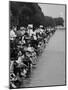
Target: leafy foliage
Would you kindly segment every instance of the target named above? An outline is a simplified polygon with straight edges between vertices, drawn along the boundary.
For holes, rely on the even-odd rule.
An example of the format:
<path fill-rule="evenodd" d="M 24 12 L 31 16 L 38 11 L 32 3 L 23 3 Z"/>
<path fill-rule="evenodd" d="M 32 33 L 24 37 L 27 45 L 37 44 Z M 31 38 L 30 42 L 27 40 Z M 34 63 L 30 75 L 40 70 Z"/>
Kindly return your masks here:
<path fill-rule="evenodd" d="M 60 25 L 63 26 L 64 21 L 63 18 L 59 17 L 60 18 L 53 18 L 48 16 L 44 16 L 44 15 L 40 7 L 37 3 L 29 3 L 25 2 L 27 3 L 23 2 L 17 2 L 13 1 L 15 2 L 11 1 L 10 2 L 10 25 L 13 26 L 14 25 L 23 26 L 21 25 L 26 26 L 30 23 L 31 23 L 36 27 L 40 25 L 41 24 L 46 27 L 52 27 Z"/>

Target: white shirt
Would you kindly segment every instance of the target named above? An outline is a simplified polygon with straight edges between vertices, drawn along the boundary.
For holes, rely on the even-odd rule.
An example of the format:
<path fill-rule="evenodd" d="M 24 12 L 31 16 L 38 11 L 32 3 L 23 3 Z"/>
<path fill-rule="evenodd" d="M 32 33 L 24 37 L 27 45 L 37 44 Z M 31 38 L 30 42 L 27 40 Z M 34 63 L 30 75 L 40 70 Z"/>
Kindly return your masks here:
<path fill-rule="evenodd" d="M 24 35 L 25 31 L 23 30 L 22 29 L 21 34 Z"/>
<path fill-rule="evenodd" d="M 22 43 L 25 43 L 24 36 L 22 38 Z"/>
<path fill-rule="evenodd" d="M 32 36 L 33 32 L 33 30 L 31 29 L 28 30 L 29 36 Z"/>
<path fill-rule="evenodd" d="M 36 35 L 32 36 L 34 37 L 34 40 L 38 40 L 37 39 Z"/>
<path fill-rule="evenodd" d="M 28 51 L 32 51 L 32 48 L 30 47 L 27 48 Z"/>
<path fill-rule="evenodd" d="M 18 56 L 18 60 L 16 61 L 19 65 L 20 64 L 22 60 L 21 59 L 23 58 L 19 57 Z"/>
<path fill-rule="evenodd" d="M 21 64 L 24 57 L 25 56 L 21 56 L 17 58 L 19 59 L 16 61 L 18 64 Z"/>
<path fill-rule="evenodd" d="M 33 31 L 33 35 L 36 35 L 36 31 Z"/>
<path fill-rule="evenodd" d="M 27 49 L 29 51 L 33 51 L 33 48 L 29 46 Z"/>
<path fill-rule="evenodd" d="M 38 29 L 40 30 L 40 34 L 41 34 L 45 31 L 42 29 Z"/>
<path fill-rule="evenodd" d="M 14 31 L 12 29 L 10 32 L 10 38 L 12 41 L 15 36 L 16 38 L 16 35 Z"/>

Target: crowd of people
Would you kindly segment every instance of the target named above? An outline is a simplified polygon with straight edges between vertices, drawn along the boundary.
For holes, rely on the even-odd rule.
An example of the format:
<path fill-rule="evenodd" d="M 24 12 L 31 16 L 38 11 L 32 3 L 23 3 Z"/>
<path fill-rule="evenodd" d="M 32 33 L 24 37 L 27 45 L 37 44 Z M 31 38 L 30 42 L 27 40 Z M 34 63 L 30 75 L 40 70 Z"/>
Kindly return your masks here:
<path fill-rule="evenodd" d="M 21 77 L 22 79 L 27 77 L 32 71 L 33 66 L 37 64 L 38 60 L 38 58 L 42 53 L 48 42 L 51 36 L 54 34 L 55 30 L 54 28 L 46 28 L 42 26 L 44 25 L 39 25 L 39 26 L 38 28 L 34 28 L 32 24 L 30 24 L 26 27 L 21 26 L 19 29 L 15 26 L 13 26 L 10 30 L 10 87 L 13 88 L 17 88 L 17 82 L 20 82 L 21 81 Z"/>

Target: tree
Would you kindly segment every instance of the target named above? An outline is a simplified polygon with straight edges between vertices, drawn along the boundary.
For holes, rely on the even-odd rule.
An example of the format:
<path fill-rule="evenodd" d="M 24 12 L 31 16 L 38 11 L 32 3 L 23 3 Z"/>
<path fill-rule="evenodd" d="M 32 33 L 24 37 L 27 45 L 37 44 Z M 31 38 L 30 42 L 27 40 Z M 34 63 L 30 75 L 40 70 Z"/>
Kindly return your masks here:
<path fill-rule="evenodd" d="M 45 26 L 48 27 L 54 27 L 55 26 L 55 22 L 53 18 L 48 16 L 45 16 Z"/>
<path fill-rule="evenodd" d="M 19 27 L 22 26 L 27 26 L 28 24 L 32 24 L 36 27 L 38 27 L 40 24 L 46 27 L 54 27 L 59 25 L 63 26 L 64 21 L 63 18 L 59 17 L 57 18 L 53 18 L 49 16 L 44 16 L 44 15 L 40 7 L 37 3 L 33 3 L 21 2 L 10 1 L 10 14 L 11 12 L 10 19 L 10 23 L 13 27 L 13 25 L 18 25 Z"/>
<path fill-rule="evenodd" d="M 10 22 L 20 26 L 23 25 L 28 25 L 28 23 L 33 23 L 33 24 L 38 26 L 40 24 L 44 25 L 45 23 L 45 19 L 43 18 L 45 18 L 40 7 L 39 7 L 37 3 L 31 3 L 17 2 L 12 2 L 11 0 L 10 5 L 10 10 L 12 14 L 11 18 L 12 18 L 14 19 L 10 21 Z M 14 22 L 13 23 L 13 21 L 14 21 Z"/>
<path fill-rule="evenodd" d="M 54 18 L 55 24 L 55 26 L 64 26 L 64 19 L 61 17 L 57 17 L 59 18 Z"/>

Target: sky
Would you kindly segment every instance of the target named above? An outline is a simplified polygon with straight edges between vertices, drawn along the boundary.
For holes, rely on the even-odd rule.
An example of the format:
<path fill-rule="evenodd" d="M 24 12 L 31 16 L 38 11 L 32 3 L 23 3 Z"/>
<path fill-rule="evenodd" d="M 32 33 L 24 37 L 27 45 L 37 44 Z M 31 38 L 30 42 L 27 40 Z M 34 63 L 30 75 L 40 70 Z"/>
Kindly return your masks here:
<path fill-rule="evenodd" d="M 61 5 L 49 4 L 39 4 L 39 5 L 41 8 L 45 16 L 46 16 L 59 17 L 60 16 L 64 18 L 65 21 L 65 5 Z"/>

